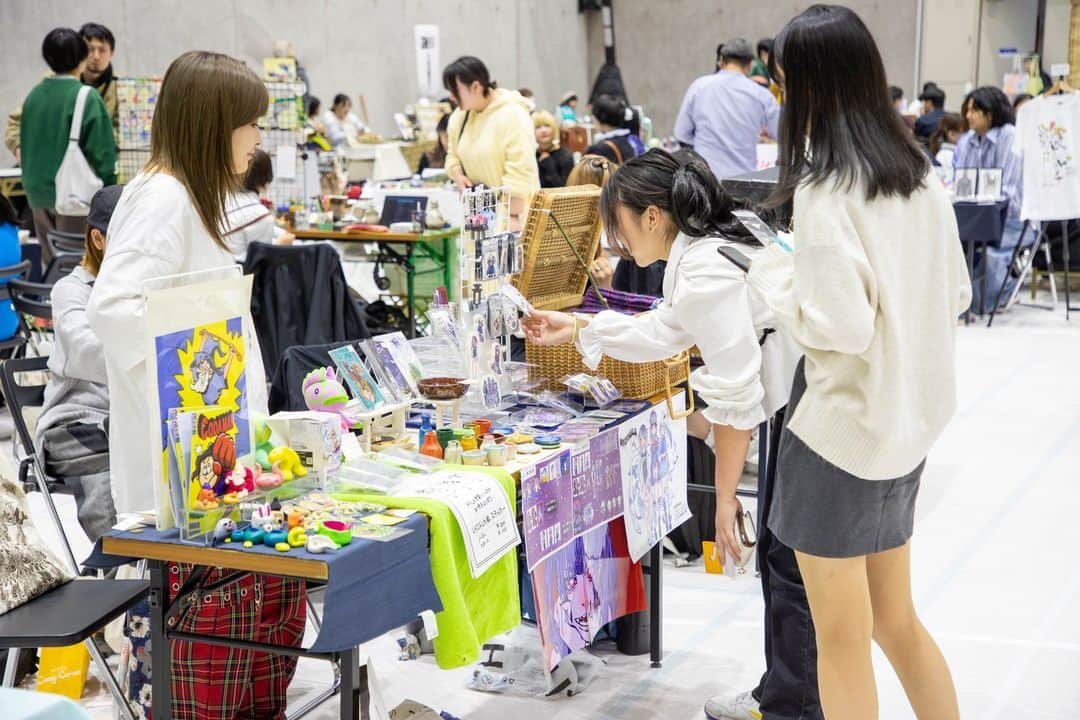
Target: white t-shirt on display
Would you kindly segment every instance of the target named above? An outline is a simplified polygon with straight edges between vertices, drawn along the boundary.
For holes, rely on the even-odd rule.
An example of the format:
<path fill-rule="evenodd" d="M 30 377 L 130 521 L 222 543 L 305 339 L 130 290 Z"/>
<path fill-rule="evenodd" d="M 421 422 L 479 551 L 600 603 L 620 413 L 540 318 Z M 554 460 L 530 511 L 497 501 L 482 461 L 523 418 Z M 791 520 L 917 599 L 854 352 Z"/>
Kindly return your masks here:
<path fill-rule="evenodd" d="M 1013 151 L 1023 158 L 1023 202 L 1021 212 L 1021 219 L 1040 221 L 1072 219 L 1080 217 L 1080 146 L 1075 137 L 1080 130 L 1080 95 L 1074 92 L 1052 96 L 1040 96 L 1023 105 L 1016 120 L 1016 141 L 1013 145 Z"/>

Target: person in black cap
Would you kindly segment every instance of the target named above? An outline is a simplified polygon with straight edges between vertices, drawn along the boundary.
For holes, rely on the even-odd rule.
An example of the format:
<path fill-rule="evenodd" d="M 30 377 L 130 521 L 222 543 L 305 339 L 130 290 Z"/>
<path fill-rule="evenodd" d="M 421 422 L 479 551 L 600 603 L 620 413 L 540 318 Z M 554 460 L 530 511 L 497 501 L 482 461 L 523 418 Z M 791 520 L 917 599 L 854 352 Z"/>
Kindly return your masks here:
<path fill-rule="evenodd" d="M 914 130 L 917 137 L 924 142 L 928 142 L 931 136 L 938 130 L 941 120 L 945 113 L 944 107 L 946 95 L 935 83 L 927 83 L 918 99 L 923 103 L 923 113 L 915 122 Z"/>
<path fill-rule="evenodd" d="M 41 414 L 35 430 L 35 443 L 48 476 L 62 480 L 73 489 L 79 522 L 91 542 L 95 542 L 116 523 L 116 513 L 110 481 L 108 431 L 109 409 L 106 368 L 102 344 L 89 325 L 86 311 L 93 285 L 104 255 L 108 225 L 122 191 L 121 185 L 103 187 L 92 198 L 87 221 L 85 252 L 82 263 L 53 286 L 51 294 L 54 340 L 48 363 L 50 373 Z"/>

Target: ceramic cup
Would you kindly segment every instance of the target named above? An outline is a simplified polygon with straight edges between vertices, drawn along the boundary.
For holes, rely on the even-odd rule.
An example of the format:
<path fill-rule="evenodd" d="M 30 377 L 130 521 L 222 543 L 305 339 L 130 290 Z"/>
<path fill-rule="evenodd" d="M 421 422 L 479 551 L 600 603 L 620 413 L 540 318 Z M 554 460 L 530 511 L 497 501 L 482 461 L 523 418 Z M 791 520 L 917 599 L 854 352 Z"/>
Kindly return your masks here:
<path fill-rule="evenodd" d="M 469 466 L 480 466 L 484 465 L 485 457 L 485 452 L 474 449 L 465 451 L 462 454 L 463 464 Z"/>
<path fill-rule="evenodd" d="M 473 424 L 476 435 L 482 437 L 483 435 L 491 432 L 491 421 L 486 419 L 476 419 Z"/>
<path fill-rule="evenodd" d="M 505 447 L 492 443 L 487 449 L 487 460 L 489 465 L 494 467 L 505 466 L 507 459 L 507 452 Z"/>
<path fill-rule="evenodd" d="M 501 447 L 505 448 L 506 452 L 506 458 L 507 462 L 512 462 L 516 459 L 517 449 L 517 444 L 507 441 Z"/>

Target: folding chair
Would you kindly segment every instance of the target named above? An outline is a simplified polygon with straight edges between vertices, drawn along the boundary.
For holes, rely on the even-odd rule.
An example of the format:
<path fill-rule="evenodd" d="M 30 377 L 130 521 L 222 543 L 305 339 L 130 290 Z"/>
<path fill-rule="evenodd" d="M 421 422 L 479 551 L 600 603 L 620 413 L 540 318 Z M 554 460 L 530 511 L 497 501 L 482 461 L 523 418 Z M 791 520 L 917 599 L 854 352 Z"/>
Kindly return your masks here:
<path fill-rule="evenodd" d="M 61 253 L 54 256 L 44 274 L 43 284 L 52 286 L 58 280 L 69 274 L 82 263 L 83 255 L 81 254 Z"/>
<path fill-rule="evenodd" d="M 54 230 L 48 232 L 46 236 L 46 242 L 51 252 L 54 257 L 60 254 L 78 254 L 81 258 L 85 249 L 85 237 L 81 234 Z"/>
<path fill-rule="evenodd" d="M 0 368 L 0 380 L 22 450 L 25 456 L 19 463 L 19 480 L 25 487 L 30 484 L 29 475 L 33 473 L 33 486 L 42 494 L 47 511 L 60 538 L 64 553 L 63 557 L 77 576 L 81 572 L 52 497 L 52 489 L 41 458 L 37 454 L 33 439 L 33 429 L 27 418 L 27 409 L 41 406 L 44 402 L 45 384 L 24 384 L 19 380 L 24 374 L 47 373 L 47 357 L 8 359 Z M 92 640 L 86 640 L 86 646 L 108 685 L 125 718 L 132 718 L 131 713 L 114 675 Z M 17 654 L 14 650 L 9 653 L 8 663 L 12 673 L 17 661 Z M 133 602 L 105 619 L 101 626 L 131 606 Z M 97 626 L 78 639 L 84 639 L 101 627 Z M 35 644 L 21 645 L 13 643 L 10 647 L 35 647 Z M 55 479 L 51 484 L 55 486 L 63 483 Z M 58 646 L 72 643 L 58 642 Z M 5 639 L 0 634 L 0 644 Z"/>
<path fill-rule="evenodd" d="M 30 260 L 25 260 L 15 265 L 0 267 L 0 278 L 9 278 L 8 284 L 0 286 L 0 301 L 11 298 L 9 284 L 13 281 L 17 282 L 19 278 L 28 278 L 32 265 Z M 20 320 L 19 330 L 13 337 L 6 340 L 0 341 L 0 358 L 16 357 L 24 348 L 29 337 L 22 332 L 25 326 Z"/>
<path fill-rule="evenodd" d="M 36 354 L 40 355 L 40 348 L 35 340 L 36 336 L 46 336 L 50 334 L 52 325 L 51 285 L 36 283 L 18 279 L 13 279 L 8 282 L 8 292 L 15 310 L 19 315 L 26 341 L 30 343 Z"/>

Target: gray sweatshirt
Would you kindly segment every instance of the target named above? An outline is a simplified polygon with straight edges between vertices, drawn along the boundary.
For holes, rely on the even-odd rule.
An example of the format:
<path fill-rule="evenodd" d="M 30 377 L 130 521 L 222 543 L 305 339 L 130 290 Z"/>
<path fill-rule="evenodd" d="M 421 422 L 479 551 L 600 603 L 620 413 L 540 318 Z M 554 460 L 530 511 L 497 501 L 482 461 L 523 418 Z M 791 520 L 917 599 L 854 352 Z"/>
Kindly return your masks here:
<path fill-rule="evenodd" d="M 46 386 L 44 405 L 35 430 L 35 442 L 40 452 L 42 437 L 47 429 L 72 423 L 100 424 L 109 416 L 109 401 L 105 360 L 102 344 L 90 327 L 86 312 L 95 277 L 80 265 L 69 275 L 57 281 L 51 295 L 53 309 L 54 341 L 48 364 L 52 376 Z"/>

